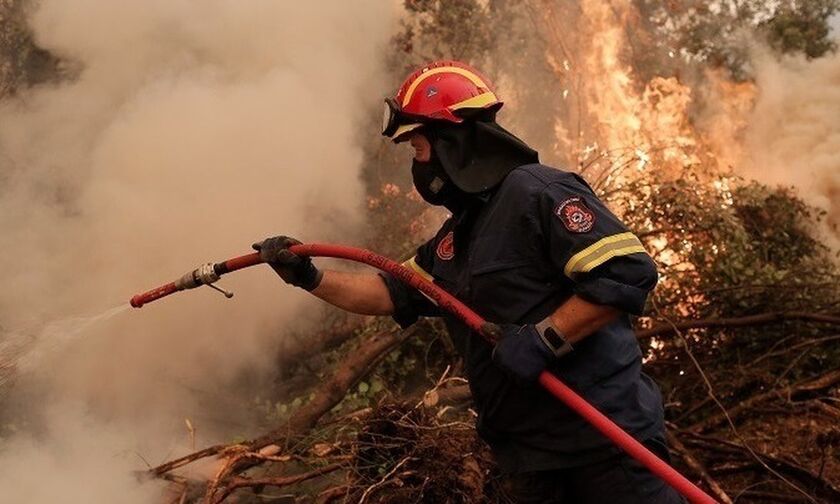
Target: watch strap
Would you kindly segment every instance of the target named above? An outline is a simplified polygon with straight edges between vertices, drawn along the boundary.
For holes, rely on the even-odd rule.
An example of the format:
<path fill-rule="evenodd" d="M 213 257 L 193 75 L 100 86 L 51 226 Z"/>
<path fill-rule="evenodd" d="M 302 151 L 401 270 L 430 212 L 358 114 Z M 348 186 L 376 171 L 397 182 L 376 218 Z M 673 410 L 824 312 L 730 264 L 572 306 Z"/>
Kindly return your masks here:
<path fill-rule="evenodd" d="M 570 353 L 573 349 L 572 345 L 568 342 L 563 334 L 553 323 L 550 317 L 546 317 L 545 319 L 535 325 L 538 334 L 543 342 L 552 352 L 558 358 Z"/>

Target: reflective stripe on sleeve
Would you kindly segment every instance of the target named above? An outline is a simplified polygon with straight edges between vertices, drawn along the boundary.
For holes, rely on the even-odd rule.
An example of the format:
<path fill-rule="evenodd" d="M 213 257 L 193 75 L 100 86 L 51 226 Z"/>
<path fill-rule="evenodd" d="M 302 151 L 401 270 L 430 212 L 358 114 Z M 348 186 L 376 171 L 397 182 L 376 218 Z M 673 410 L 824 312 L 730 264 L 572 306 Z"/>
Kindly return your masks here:
<path fill-rule="evenodd" d="M 417 264 L 415 255 L 408 260 L 401 264 L 417 273 L 427 281 L 432 282 L 433 280 L 433 276 L 427 272 Z"/>
<path fill-rule="evenodd" d="M 572 256 L 566 264 L 564 268 L 565 275 L 570 277 L 574 273 L 586 273 L 615 257 L 623 256 L 638 253 L 647 253 L 638 238 L 631 231 L 603 238 Z"/>
<path fill-rule="evenodd" d="M 433 276 L 427 272 L 421 267 L 417 264 L 416 260 L 416 256 L 414 256 L 401 264 L 406 267 L 419 274 L 421 277 L 430 282 L 433 282 L 434 280 Z M 421 291 L 417 291 L 419 292 L 436 306 L 438 305 L 437 301 Z"/>

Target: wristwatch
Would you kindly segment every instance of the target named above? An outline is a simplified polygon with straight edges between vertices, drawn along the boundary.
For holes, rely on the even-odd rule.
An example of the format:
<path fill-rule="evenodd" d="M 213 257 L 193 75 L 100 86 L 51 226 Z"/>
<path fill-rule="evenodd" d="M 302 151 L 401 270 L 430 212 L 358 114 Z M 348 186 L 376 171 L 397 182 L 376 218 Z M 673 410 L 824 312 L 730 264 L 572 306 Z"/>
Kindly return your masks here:
<path fill-rule="evenodd" d="M 535 325 L 535 327 L 542 341 L 554 354 L 558 358 L 570 353 L 573 349 L 572 345 L 568 342 L 563 334 L 553 323 L 550 317 L 546 317 L 545 319 Z"/>

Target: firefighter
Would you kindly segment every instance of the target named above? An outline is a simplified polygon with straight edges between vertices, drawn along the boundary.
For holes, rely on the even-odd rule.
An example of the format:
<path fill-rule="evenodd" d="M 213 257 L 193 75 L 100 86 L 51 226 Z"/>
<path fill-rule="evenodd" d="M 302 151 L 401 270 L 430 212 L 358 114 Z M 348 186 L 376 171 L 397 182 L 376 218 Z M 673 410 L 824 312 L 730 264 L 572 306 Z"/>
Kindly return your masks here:
<path fill-rule="evenodd" d="M 412 73 L 386 105 L 383 134 L 398 142 L 408 141 L 415 151 L 411 169 L 415 188 L 429 204 L 445 206 L 451 214 L 433 238 L 420 246 L 405 265 L 460 299 L 485 319 L 503 325 L 505 334 L 494 347 L 428 299 L 389 275 L 318 270 L 310 259 L 297 256 L 287 249 L 298 241 L 281 235 L 253 245 L 283 279 L 340 308 L 361 314 L 390 315 L 404 328 L 423 316 L 442 316 L 463 359 L 477 414 L 477 432 L 490 445 L 502 474 L 502 489 L 516 503 L 682 503 L 678 494 L 535 383 L 542 370 L 551 371 L 666 461 L 662 401 L 657 385 L 641 371 L 641 354 L 629 317 L 640 314 L 657 278 L 656 267 L 636 236 L 601 202 L 583 179 L 572 173 L 541 165 L 536 151 L 494 121 L 501 104 L 488 80 L 476 70 L 458 61 L 437 61 Z"/>

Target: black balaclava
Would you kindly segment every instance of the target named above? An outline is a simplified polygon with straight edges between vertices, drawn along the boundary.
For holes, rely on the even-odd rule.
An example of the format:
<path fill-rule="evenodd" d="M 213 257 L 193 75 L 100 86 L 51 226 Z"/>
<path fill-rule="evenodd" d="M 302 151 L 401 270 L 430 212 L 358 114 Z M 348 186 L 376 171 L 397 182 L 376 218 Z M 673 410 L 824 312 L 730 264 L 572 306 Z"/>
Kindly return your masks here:
<path fill-rule="evenodd" d="M 518 138 L 494 122 L 495 112 L 484 112 L 482 116 L 469 118 L 458 124 L 439 122 L 426 125 L 422 131 L 431 144 L 431 158 L 428 162 L 413 161 L 412 174 L 415 187 L 420 195 L 430 204 L 446 206 L 453 214 L 458 213 L 477 199 L 491 191 L 515 168 L 522 165 L 538 162 L 538 154 Z"/>
<path fill-rule="evenodd" d="M 429 161 L 423 162 L 414 159 L 412 163 L 412 175 L 414 186 L 422 198 L 431 205 L 444 206 L 454 214 L 458 213 L 462 210 L 466 195 L 454 185 L 433 150 Z"/>

